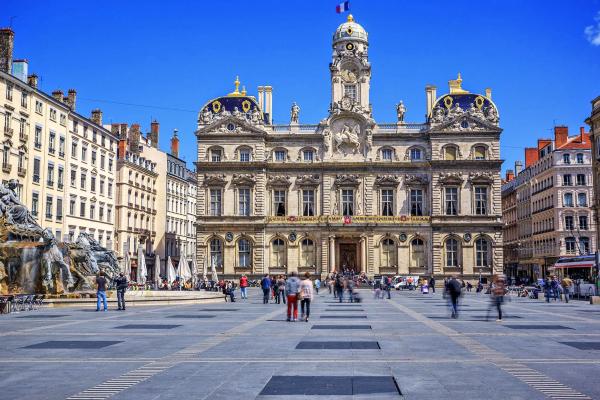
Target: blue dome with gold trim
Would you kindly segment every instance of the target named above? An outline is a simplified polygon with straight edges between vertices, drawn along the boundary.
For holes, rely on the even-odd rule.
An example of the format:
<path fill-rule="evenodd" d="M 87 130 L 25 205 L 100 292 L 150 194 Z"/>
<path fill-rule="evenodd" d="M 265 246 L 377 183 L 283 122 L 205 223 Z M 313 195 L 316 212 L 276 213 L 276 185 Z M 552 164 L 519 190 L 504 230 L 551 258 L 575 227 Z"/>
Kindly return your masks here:
<path fill-rule="evenodd" d="M 496 115 L 499 116 L 497 107 L 488 95 L 482 95 L 468 92 L 462 88 L 462 79 L 459 72 L 457 80 L 450 80 L 449 83 L 450 92 L 437 98 L 432 108 L 433 110 L 438 106 L 445 110 L 449 110 L 457 107 L 457 106 L 466 111 L 474 107 L 482 111 L 487 112 L 491 106 L 494 110 Z"/>
<path fill-rule="evenodd" d="M 259 111 L 262 119 L 266 121 L 266 117 L 263 113 L 258 103 L 254 97 L 246 94 L 245 87 L 240 92 L 239 87 L 239 78 L 236 77 L 235 86 L 235 90 L 227 95 L 212 99 L 203 106 L 200 111 L 200 116 L 207 110 L 214 115 L 222 113 L 226 111 L 233 114 L 236 110 L 242 114 L 250 115 L 255 109 Z"/>

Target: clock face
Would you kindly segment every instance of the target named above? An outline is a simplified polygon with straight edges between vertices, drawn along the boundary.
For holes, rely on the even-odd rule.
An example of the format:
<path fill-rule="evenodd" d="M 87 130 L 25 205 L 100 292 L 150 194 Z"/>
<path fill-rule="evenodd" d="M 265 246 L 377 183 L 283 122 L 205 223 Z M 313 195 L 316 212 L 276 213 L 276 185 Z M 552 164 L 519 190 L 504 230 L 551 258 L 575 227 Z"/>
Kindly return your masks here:
<path fill-rule="evenodd" d="M 352 50 L 354 49 L 354 45 L 351 43 L 347 43 L 346 45 L 346 49 L 351 51 Z"/>
<path fill-rule="evenodd" d="M 235 126 L 233 123 L 229 123 L 228 125 L 227 123 L 227 127 L 226 125 L 227 130 L 232 131 L 234 131 L 236 127 Z"/>

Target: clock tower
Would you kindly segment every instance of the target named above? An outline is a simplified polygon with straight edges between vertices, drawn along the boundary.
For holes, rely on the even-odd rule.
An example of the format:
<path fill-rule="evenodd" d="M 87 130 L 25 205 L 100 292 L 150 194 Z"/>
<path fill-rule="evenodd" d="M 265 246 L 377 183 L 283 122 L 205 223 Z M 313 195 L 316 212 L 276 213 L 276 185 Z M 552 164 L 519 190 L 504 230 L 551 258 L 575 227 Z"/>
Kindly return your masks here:
<path fill-rule="evenodd" d="M 339 108 L 346 109 L 362 109 L 362 111 L 369 111 L 370 107 L 369 99 L 371 68 L 368 58 L 368 34 L 362 26 L 355 22 L 353 16 L 349 15 L 346 22 L 342 23 L 335 32 L 333 38 L 333 49 L 332 60 L 330 64 L 331 84 L 331 109 Z"/>

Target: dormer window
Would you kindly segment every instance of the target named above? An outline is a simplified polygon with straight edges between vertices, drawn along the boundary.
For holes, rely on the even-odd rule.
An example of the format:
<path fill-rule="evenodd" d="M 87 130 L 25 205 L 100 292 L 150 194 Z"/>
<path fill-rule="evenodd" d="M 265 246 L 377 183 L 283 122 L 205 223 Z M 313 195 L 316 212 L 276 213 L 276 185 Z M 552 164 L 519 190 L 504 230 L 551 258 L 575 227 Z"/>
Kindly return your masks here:
<path fill-rule="evenodd" d="M 473 156 L 475 160 L 485 160 L 486 158 L 486 148 L 483 146 L 476 146 L 474 147 Z"/>
<path fill-rule="evenodd" d="M 314 159 L 314 154 L 313 150 L 312 150 L 308 149 L 310 150 L 304 150 L 303 153 L 303 161 L 308 162 L 312 162 Z"/>
<path fill-rule="evenodd" d="M 393 152 L 392 149 L 388 148 L 384 148 L 381 152 L 381 156 L 382 160 L 388 161 L 392 161 L 393 156 Z"/>
<path fill-rule="evenodd" d="M 448 146 L 444 148 L 444 159 L 447 160 L 456 160 L 457 158 L 457 148 L 453 146 Z"/>
<path fill-rule="evenodd" d="M 285 150 L 276 150 L 274 153 L 274 160 L 280 162 L 284 162 L 286 158 L 286 154 Z"/>
<path fill-rule="evenodd" d="M 251 151 L 248 149 L 241 149 L 239 155 L 240 153 L 240 161 L 243 162 L 250 162 L 251 160 Z"/>
<path fill-rule="evenodd" d="M 211 162 L 220 162 L 222 158 L 222 153 L 220 149 L 212 149 L 210 153 L 211 155 Z"/>
<path fill-rule="evenodd" d="M 414 148 L 410 150 L 410 157 L 411 161 L 418 161 L 422 160 L 422 150 L 418 148 Z"/>

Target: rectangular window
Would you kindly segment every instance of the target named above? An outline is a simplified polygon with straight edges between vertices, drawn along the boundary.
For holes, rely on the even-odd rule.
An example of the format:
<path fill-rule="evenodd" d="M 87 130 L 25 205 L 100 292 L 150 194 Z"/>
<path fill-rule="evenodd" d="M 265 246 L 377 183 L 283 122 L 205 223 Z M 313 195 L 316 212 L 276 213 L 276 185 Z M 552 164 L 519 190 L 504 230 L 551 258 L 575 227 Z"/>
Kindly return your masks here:
<path fill-rule="evenodd" d="M 72 171 L 71 169 L 70 180 L 70 185 L 74 187 L 76 184 L 76 175 L 77 171 L 73 169 Z"/>
<path fill-rule="evenodd" d="M 37 216 L 39 211 L 39 194 L 34 192 L 32 195 L 32 203 L 31 212 L 33 216 Z"/>
<path fill-rule="evenodd" d="M 410 194 L 411 216 L 423 216 L 423 189 L 410 189 Z"/>
<path fill-rule="evenodd" d="M 394 191 L 391 189 L 382 189 L 381 192 L 381 205 L 382 215 L 385 216 L 393 216 L 394 214 L 393 207 Z"/>
<path fill-rule="evenodd" d="M 55 109 L 51 108 L 50 109 L 49 116 L 50 120 L 55 122 L 56 121 L 57 113 Z"/>
<path fill-rule="evenodd" d="M 351 98 L 352 100 L 356 100 L 357 98 L 357 89 L 356 85 L 344 85 L 344 96 Z"/>
<path fill-rule="evenodd" d="M 273 193 L 273 206 L 274 214 L 277 216 L 285 216 L 286 214 L 286 191 L 284 190 L 274 190 Z"/>
<path fill-rule="evenodd" d="M 113 167 L 113 159 L 111 158 L 109 158 L 108 165 L 108 170 L 111 171 L 112 171 Z"/>
<path fill-rule="evenodd" d="M 475 215 L 487 215 L 488 195 L 487 187 L 475 187 Z"/>
<path fill-rule="evenodd" d="M 250 162 L 251 160 L 251 156 L 250 151 L 246 150 L 241 150 L 240 153 L 240 161 L 243 162 Z"/>
<path fill-rule="evenodd" d="M 574 228 L 574 217 L 572 216 L 566 216 L 564 217 L 565 223 L 565 230 L 572 231 Z"/>
<path fill-rule="evenodd" d="M 382 149 L 382 159 L 386 161 L 391 161 L 393 157 L 393 153 L 392 149 L 386 148 L 384 149 Z"/>
<path fill-rule="evenodd" d="M 579 229 L 582 230 L 588 230 L 588 217 L 586 216 L 579 216 Z"/>
<path fill-rule="evenodd" d="M 99 191 L 101 195 L 104 195 L 104 189 L 105 183 L 104 179 L 100 179 L 99 186 Z"/>
<path fill-rule="evenodd" d="M 568 154 L 563 154 L 563 163 L 566 164 L 570 164 L 570 155 Z"/>
<path fill-rule="evenodd" d="M 94 150 L 92 150 L 91 155 L 91 161 L 92 165 L 96 166 L 97 152 Z"/>
<path fill-rule="evenodd" d="M 101 154 L 100 161 L 100 168 L 103 169 L 105 168 L 105 158 L 106 158 L 104 154 Z"/>
<path fill-rule="evenodd" d="M 70 215 L 74 216 L 76 213 L 76 200 L 73 198 L 70 199 L 69 208 L 69 215 Z"/>
<path fill-rule="evenodd" d="M 109 207 L 107 209 L 107 221 L 112 222 L 112 209 L 113 208 Z"/>
<path fill-rule="evenodd" d="M 91 178 L 91 185 L 90 190 L 93 192 L 97 191 L 96 190 L 96 178 L 97 177 L 93 176 Z"/>
<path fill-rule="evenodd" d="M 56 207 L 56 220 L 61 222 L 63 214 L 62 207 L 62 200 L 61 198 L 57 198 Z"/>
<path fill-rule="evenodd" d="M 21 105 L 23 108 L 27 108 L 28 104 L 28 97 L 27 93 L 23 91 L 21 97 Z"/>
<path fill-rule="evenodd" d="M 580 207 L 587 207 L 587 197 L 586 193 L 578 193 L 577 198 L 579 208 Z"/>
<path fill-rule="evenodd" d="M 575 238 L 571 237 L 565 239 L 565 246 L 567 254 L 575 254 L 576 252 L 576 243 Z"/>
<path fill-rule="evenodd" d="M 90 206 L 90 211 L 89 218 L 91 219 L 95 219 L 95 206 L 96 205 L 92 204 Z"/>
<path fill-rule="evenodd" d="M 59 189 L 62 189 L 64 185 L 64 170 L 62 166 L 60 166 L 58 167 L 58 171 L 57 184 Z"/>
<path fill-rule="evenodd" d="M 571 193 L 565 193 L 563 196 L 563 206 L 566 207 L 573 207 L 573 194 Z"/>
<path fill-rule="evenodd" d="M 410 152 L 410 159 L 414 161 L 423 159 L 422 158 L 422 153 L 421 149 L 416 148 L 412 148 Z"/>
<path fill-rule="evenodd" d="M 52 187 L 54 184 L 54 165 L 52 164 L 48 164 L 47 171 L 47 186 Z"/>
<path fill-rule="evenodd" d="M 251 202 L 250 189 L 248 188 L 242 188 L 238 190 L 239 202 L 239 215 L 244 216 L 249 216 L 250 214 L 250 208 Z"/>
<path fill-rule="evenodd" d="M 85 217 L 86 215 L 86 204 L 85 200 L 81 200 L 80 203 L 80 217 Z"/>
<path fill-rule="evenodd" d="M 99 220 L 102 221 L 103 221 L 104 217 L 104 206 L 102 205 L 100 205 L 99 210 Z"/>
<path fill-rule="evenodd" d="M 572 178 L 570 174 L 567 174 L 563 175 L 563 186 L 572 186 Z"/>
<path fill-rule="evenodd" d="M 107 193 L 109 198 L 112 198 L 112 191 L 113 185 L 110 181 L 108 184 L 108 188 Z"/>
<path fill-rule="evenodd" d="M 40 173 L 41 163 L 40 159 L 36 158 L 34 159 L 33 178 L 33 182 L 38 183 L 40 182 Z"/>
<path fill-rule="evenodd" d="M 59 139 L 59 154 L 58 152 L 59 157 L 64 157 L 65 153 L 65 137 L 61 136 Z"/>
<path fill-rule="evenodd" d="M 86 174 L 82 172 L 80 178 L 80 188 L 84 190 L 86 189 Z"/>
<path fill-rule="evenodd" d="M 314 152 L 311 150 L 307 150 L 303 151 L 303 161 L 308 162 L 312 162 L 314 157 Z"/>
<path fill-rule="evenodd" d="M 41 149 L 42 145 L 42 127 L 36 125 L 35 129 L 34 138 L 34 145 L 36 149 Z"/>
<path fill-rule="evenodd" d="M 577 179 L 577 185 L 581 186 L 585 186 L 586 184 L 586 178 L 585 174 L 577 174 L 576 181 Z"/>
<path fill-rule="evenodd" d="M 10 101 L 12 101 L 13 85 L 11 84 L 7 84 L 6 87 L 6 99 Z M 12 71 L 8 71 L 9 73 Z"/>
<path fill-rule="evenodd" d="M 8 112 L 6 112 L 5 115 L 5 130 L 11 129 L 10 128 L 11 126 L 12 114 Z"/>
<path fill-rule="evenodd" d="M 87 151 L 87 147 L 83 146 L 82 145 L 81 152 L 81 160 L 85 162 L 86 162 Z"/>
<path fill-rule="evenodd" d="M 458 215 L 458 187 L 445 187 L 445 215 Z"/>
<path fill-rule="evenodd" d="M 220 162 L 222 157 L 221 152 L 220 150 L 214 149 L 212 150 L 211 151 L 211 162 Z"/>
<path fill-rule="evenodd" d="M 73 142 L 72 145 L 71 153 L 71 157 L 75 159 L 77 158 L 77 147 L 78 147 L 76 142 Z"/>
<path fill-rule="evenodd" d="M 43 112 L 43 105 L 40 101 L 36 100 L 35 109 L 36 113 L 42 114 Z"/>
<path fill-rule="evenodd" d="M 210 215 L 213 216 L 221 216 L 222 204 L 221 194 L 222 195 L 221 189 L 210 189 Z"/>
<path fill-rule="evenodd" d="M 274 152 L 275 160 L 275 161 L 279 161 L 281 162 L 285 161 L 286 157 L 286 154 L 284 150 L 278 150 Z"/>
<path fill-rule="evenodd" d="M 47 196 L 46 203 L 46 211 L 45 216 L 47 219 L 51 219 L 52 217 L 53 204 L 53 200 L 52 196 Z"/>
<path fill-rule="evenodd" d="M 354 214 L 354 190 L 352 189 L 343 189 L 341 190 L 342 202 L 342 215 L 347 216 L 353 216 Z"/>
<path fill-rule="evenodd" d="M 577 163 L 579 164 L 583 164 L 584 162 L 584 157 L 582 153 L 578 153 L 576 156 Z"/>
<path fill-rule="evenodd" d="M 49 135 L 49 146 L 48 150 L 50 154 L 54 154 L 56 149 L 55 148 L 55 138 L 56 134 L 55 133 L 51 131 Z"/>
<path fill-rule="evenodd" d="M 302 216 L 315 216 L 315 190 L 311 189 L 302 189 Z"/>

